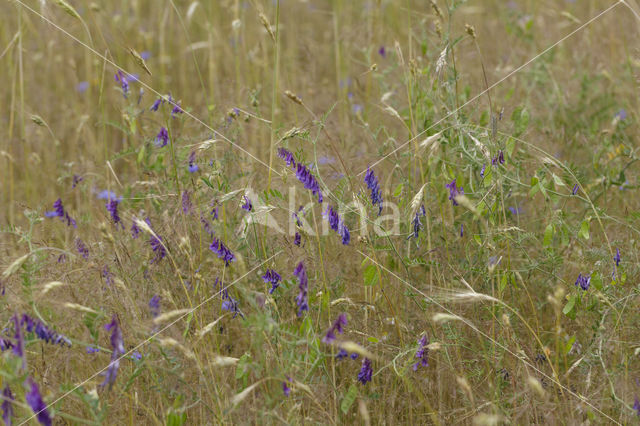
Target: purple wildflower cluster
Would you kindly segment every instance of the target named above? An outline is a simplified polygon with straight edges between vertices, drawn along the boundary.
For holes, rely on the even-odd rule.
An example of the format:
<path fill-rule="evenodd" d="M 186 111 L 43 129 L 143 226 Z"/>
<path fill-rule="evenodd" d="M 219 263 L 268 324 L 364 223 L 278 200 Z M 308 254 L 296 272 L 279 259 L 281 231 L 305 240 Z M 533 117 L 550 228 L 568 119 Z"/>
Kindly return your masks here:
<path fill-rule="evenodd" d="M 495 166 L 499 164 L 503 164 L 505 163 L 504 152 L 501 150 L 499 150 L 497 155 L 495 156 L 497 157 L 492 158 L 492 166 Z"/>
<path fill-rule="evenodd" d="M 416 212 L 413 220 L 412 221 L 413 232 L 409 236 L 407 239 L 413 237 L 417 239 L 419 235 L 419 233 L 422 228 L 421 217 L 427 216 L 426 215 L 426 211 L 424 205 L 421 205 L 421 206 Z"/>
<path fill-rule="evenodd" d="M 159 296 L 156 294 L 156 295 L 152 296 L 148 304 L 152 317 L 155 318 L 160 314 L 160 304 L 161 300 Z"/>
<path fill-rule="evenodd" d="M 195 151 L 191 151 L 191 152 L 188 159 L 188 170 L 190 173 L 194 173 L 198 171 L 199 169 L 198 165 L 195 163 L 196 159 L 196 153 Z"/>
<path fill-rule="evenodd" d="M 2 399 L 3 401 L 0 407 L 3 413 L 2 418 L 6 426 L 11 426 L 11 420 L 13 416 L 13 408 L 12 404 L 14 400 L 14 397 L 8 385 L 3 388 L 2 395 Z"/>
<path fill-rule="evenodd" d="M 220 239 L 214 237 L 214 238 L 210 246 L 209 245 L 210 250 L 217 254 L 219 258 L 224 260 L 226 266 L 229 266 L 230 262 L 234 261 L 235 257 L 233 253 L 224 245 Z"/>
<path fill-rule="evenodd" d="M 161 128 L 158 134 L 157 134 L 154 142 L 157 147 L 161 148 L 167 145 L 169 140 L 169 137 L 167 129 L 165 127 L 161 127 Z"/>
<path fill-rule="evenodd" d="M 118 318 L 116 314 L 114 314 L 110 323 L 105 326 L 105 330 L 110 331 L 111 335 L 110 342 L 111 340 L 112 351 L 111 360 L 106 370 L 103 374 L 106 378 L 100 386 L 103 387 L 108 385 L 110 389 L 115 382 L 120 363 L 120 358 L 125 352 L 123 337 Z"/>
<path fill-rule="evenodd" d="M 120 70 L 118 70 L 116 74 L 114 76 L 115 81 L 120 83 L 122 91 L 124 98 L 127 98 L 130 88 L 129 83 L 131 79 L 130 76 L 126 75 Z"/>
<path fill-rule="evenodd" d="M 287 397 L 290 395 L 291 389 L 288 384 L 293 382 L 292 378 L 288 376 L 284 376 L 286 377 L 286 380 L 282 382 L 283 394 L 284 392 L 285 397 Z"/>
<path fill-rule="evenodd" d="M 192 208 L 192 204 L 189 191 L 185 190 L 182 193 L 182 210 L 184 214 L 188 214 L 191 210 Z"/>
<path fill-rule="evenodd" d="M 324 214 L 324 215 L 328 221 L 330 228 L 338 233 L 342 238 L 342 245 L 348 245 L 350 241 L 350 233 L 343 219 L 339 217 L 338 213 L 334 210 L 332 206 L 328 206 Z"/>
<path fill-rule="evenodd" d="M 112 220 L 117 227 L 118 224 L 124 229 L 121 219 L 118 212 L 118 207 L 123 197 L 117 197 L 115 193 L 111 191 L 107 190 L 103 190 L 98 194 L 98 198 L 106 200 L 105 206 L 110 215 Z"/>
<path fill-rule="evenodd" d="M 346 350 L 342 349 L 340 349 L 337 354 L 336 357 L 337 360 L 341 360 L 346 357 L 349 356 L 352 360 L 356 360 L 358 357 L 359 356 L 357 352 L 356 354 L 355 352 L 350 355 L 349 354 Z"/>
<path fill-rule="evenodd" d="M 323 343 L 329 344 L 333 343 L 336 339 L 336 333 L 343 334 L 344 328 L 347 324 L 347 317 L 345 313 L 341 313 L 336 320 L 328 330 L 322 340 Z"/>
<path fill-rule="evenodd" d="M 297 316 L 300 317 L 304 311 L 309 311 L 308 298 L 308 279 L 306 270 L 304 265 L 302 261 L 297 265 L 294 271 L 294 276 L 298 277 L 299 287 L 299 293 L 297 297 L 296 296 L 296 301 L 298 308 Z"/>
<path fill-rule="evenodd" d="M 71 347 L 72 343 L 66 336 L 59 334 L 45 325 L 40 320 L 34 319 L 27 314 L 23 314 L 20 321 L 20 325 L 28 332 L 33 332 L 35 336 L 47 343 L 64 346 L 66 345 Z"/>
<path fill-rule="evenodd" d="M 428 367 L 428 358 L 429 350 L 428 345 L 429 341 L 427 336 L 423 335 L 418 341 L 418 349 L 415 356 L 419 361 L 415 363 L 412 367 L 415 372 L 419 366 Z"/>
<path fill-rule="evenodd" d="M 273 293 L 279 286 L 280 280 L 281 282 L 281 277 L 275 270 L 271 269 L 267 269 L 265 273 L 262 277 L 263 281 L 266 283 L 270 283 L 273 287 L 269 290 L 269 294 L 273 294 Z"/>
<path fill-rule="evenodd" d="M 49 211 L 45 212 L 45 217 L 49 218 L 60 217 L 63 222 L 66 221 L 68 226 L 72 226 L 77 229 L 77 225 L 75 220 L 69 216 L 68 212 L 64 208 L 63 203 L 59 197 L 53 204 L 53 211 Z"/>
<path fill-rule="evenodd" d="M 104 278 L 107 285 L 113 285 L 114 281 L 114 277 L 109 268 L 108 265 L 104 265 L 102 270 L 101 273 L 101 277 Z"/>
<path fill-rule="evenodd" d="M 241 206 L 241 208 L 249 212 L 250 212 L 253 210 L 253 206 L 249 198 L 245 195 L 246 196 L 243 196 L 244 203 Z"/>
<path fill-rule="evenodd" d="M 368 168 L 365 176 L 364 181 L 367 185 L 368 189 L 371 191 L 370 196 L 373 205 L 378 205 L 379 209 L 378 215 L 379 217 L 382 211 L 382 207 L 383 199 L 381 193 L 378 180 L 373 171 Z"/>
<path fill-rule="evenodd" d="M 581 288 L 581 289 L 585 291 L 589 289 L 590 285 L 591 276 L 589 275 L 584 275 L 584 276 L 580 273 L 574 285 Z"/>
<path fill-rule="evenodd" d="M 51 416 L 47 410 L 47 406 L 43 400 L 38 387 L 36 383 L 32 380 L 30 380 L 29 383 L 30 390 L 25 394 L 25 398 L 27 403 L 31 408 L 40 423 L 45 426 L 52 426 L 52 421 Z"/>
<path fill-rule="evenodd" d="M 89 251 L 85 244 L 80 238 L 75 238 L 75 243 L 76 249 L 81 256 L 86 260 L 88 260 L 89 256 Z"/>
<path fill-rule="evenodd" d="M 456 200 L 455 201 L 455 197 L 459 195 L 463 195 L 464 193 L 463 187 L 457 187 L 456 183 L 456 179 L 453 179 L 449 184 L 445 185 L 449 190 L 449 200 L 451 200 L 453 206 L 457 206 L 458 204 Z"/>
<path fill-rule="evenodd" d="M 312 191 L 312 195 L 317 195 L 319 204 L 323 203 L 323 196 L 318 183 L 315 177 L 311 172 L 304 164 L 298 163 L 297 164 L 292 153 L 284 148 L 278 148 L 278 156 L 284 160 L 288 166 L 295 169 L 297 179 L 304 184 L 305 188 Z"/>
<path fill-rule="evenodd" d="M 76 174 L 74 174 L 72 178 L 72 189 L 75 189 L 78 184 L 85 179 L 81 176 Z"/>
<path fill-rule="evenodd" d="M 360 372 L 359 372 L 357 377 L 358 381 L 362 383 L 363 385 L 372 380 L 372 375 L 373 371 L 371 366 L 371 362 L 368 358 L 364 358 L 362 362 L 362 364 Z"/>

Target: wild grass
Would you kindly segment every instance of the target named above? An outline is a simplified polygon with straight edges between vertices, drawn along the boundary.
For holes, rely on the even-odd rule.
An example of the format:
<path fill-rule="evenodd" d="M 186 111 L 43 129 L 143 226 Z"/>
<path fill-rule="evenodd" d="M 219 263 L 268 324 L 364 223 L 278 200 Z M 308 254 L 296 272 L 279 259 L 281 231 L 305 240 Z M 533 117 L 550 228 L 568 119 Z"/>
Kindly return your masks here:
<path fill-rule="evenodd" d="M 0 385 L 4 423 L 103 424 L 633 424 L 640 414 L 638 235 L 640 231 L 637 114 L 640 59 L 637 43 L 640 10 L 634 1 L 343 1 L 143 1 L 16 0 L 0 3 L 0 74 L 1 78 L 0 203 Z"/>

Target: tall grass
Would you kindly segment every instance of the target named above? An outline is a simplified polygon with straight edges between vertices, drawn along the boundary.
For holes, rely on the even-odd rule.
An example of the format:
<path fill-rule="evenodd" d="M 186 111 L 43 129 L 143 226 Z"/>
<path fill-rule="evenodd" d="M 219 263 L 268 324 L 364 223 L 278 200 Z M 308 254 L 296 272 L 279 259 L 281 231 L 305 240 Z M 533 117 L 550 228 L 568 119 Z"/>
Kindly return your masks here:
<path fill-rule="evenodd" d="M 3 421 L 66 424 L 382 424 L 631 424 L 640 414 L 637 239 L 639 231 L 637 113 L 637 12 L 635 2 L 359 1 L 82 2 L 22 0 L 0 4 L 0 66 L 3 124 L 0 145 L 0 307 L 0 381 Z"/>

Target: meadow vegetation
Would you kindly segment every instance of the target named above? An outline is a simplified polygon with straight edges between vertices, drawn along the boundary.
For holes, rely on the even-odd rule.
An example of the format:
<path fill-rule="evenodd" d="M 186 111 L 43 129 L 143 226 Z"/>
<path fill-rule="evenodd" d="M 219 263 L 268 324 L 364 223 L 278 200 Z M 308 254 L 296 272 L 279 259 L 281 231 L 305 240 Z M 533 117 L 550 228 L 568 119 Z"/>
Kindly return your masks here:
<path fill-rule="evenodd" d="M 639 202 L 638 99 L 640 9 L 634 0 L 480 0 L 231 0 L 209 1 L 173 0 L 7 0 L 0 3 L 0 121 L 0 379 L 2 419 L 7 424 L 415 424 L 634 424 L 640 415 Z"/>

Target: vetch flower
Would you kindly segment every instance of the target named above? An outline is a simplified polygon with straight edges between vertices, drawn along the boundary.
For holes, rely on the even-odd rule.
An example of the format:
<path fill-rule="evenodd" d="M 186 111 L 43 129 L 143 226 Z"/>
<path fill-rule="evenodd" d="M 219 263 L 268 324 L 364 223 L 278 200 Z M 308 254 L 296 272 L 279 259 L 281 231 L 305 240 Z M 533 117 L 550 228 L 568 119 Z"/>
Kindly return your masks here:
<path fill-rule="evenodd" d="M 241 206 L 241 208 L 249 212 L 250 212 L 254 209 L 253 208 L 252 204 L 249 198 L 245 195 L 243 198 L 245 202 Z"/>
<path fill-rule="evenodd" d="M 80 238 L 75 238 L 75 243 L 76 249 L 81 256 L 86 260 L 88 260 L 89 256 L 89 251 L 85 244 L 84 243 Z"/>
<path fill-rule="evenodd" d="M 503 164 L 505 163 L 504 154 L 502 150 L 500 150 L 497 155 L 497 156 L 492 159 L 492 165 Z"/>
<path fill-rule="evenodd" d="M 10 349 L 14 347 L 13 343 L 8 339 L 0 336 L 0 352 Z"/>
<path fill-rule="evenodd" d="M 294 276 L 298 277 L 299 287 L 299 293 L 296 299 L 298 310 L 297 315 L 298 317 L 302 316 L 302 312 L 309 310 L 308 301 L 308 279 L 307 275 L 306 270 L 302 261 L 297 265 L 294 271 Z"/>
<path fill-rule="evenodd" d="M 460 237 L 463 237 L 464 233 L 464 228 L 463 224 L 461 224 L 460 229 Z"/>
<path fill-rule="evenodd" d="M 110 270 L 108 266 L 109 265 L 104 265 L 104 266 L 101 272 L 101 277 L 104 278 L 107 285 L 113 285 L 114 280 L 113 275 Z"/>
<path fill-rule="evenodd" d="M 582 276 L 580 273 L 574 285 L 577 287 L 579 286 L 581 289 L 585 291 L 589 289 L 590 285 L 591 276 L 589 275 Z"/>
<path fill-rule="evenodd" d="M 368 358 L 364 358 L 362 364 L 360 372 L 358 374 L 357 378 L 363 385 L 372 380 L 372 372 L 371 362 Z"/>
<path fill-rule="evenodd" d="M 301 234 L 298 232 L 296 232 L 294 238 L 294 243 L 296 246 L 300 246 L 301 242 Z"/>
<path fill-rule="evenodd" d="M 155 318 L 160 314 L 160 298 L 156 293 L 150 300 L 148 305 L 150 309 L 152 317 Z"/>
<path fill-rule="evenodd" d="M 161 128 L 155 139 L 155 145 L 160 148 L 166 146 L 168 142 L 169 138 L 168 132 L 166 128 L 165 127 L 161 127 Z"/>
<path fill-rule="evenodd" d="M 150 108 L 150 111 L 158 111 L 158 109 L 163 103 L 164 105 L 165 99 L 162 97 L 156 99 Z"/>
<path fill-rule="evenodd" d="M 131 356 L 132 359 L 138 361 L 140 361 L 142 358 L 142 354 L 140 352 L 136 351 L 134 351 Z"/>
<path fill-rule="evenodd" d="M 76 174 L 74 174 L 72 178 L 72 189 L 75 189 L 79 182 L 83 181 L 83 177 Z"/>
<path fill-rule="evenodd" d="M 347 318 L 345 313 L 341 313 L 331 327 L 327 331 L 325 335 L 322 340 L 323 343 L 330 344 L 336 340 L 336 333 L 343 334 L 344 328 L 347 324 Z"/>
<path fill-rule="evenodd" d="M 463 187 L 457 187 L 456 182 L 456 178 L 449 183 L 450 184 L 445 185 L 449 190 L 450 194 L 449 196 L 449 200 L 451 200 L 453 206 L 457 206 L 458 204 L 455 199 L 456 196 L 464 194 L 464 192 Z"/>
<path fill-rule="evenodd" d="M 118 212 L 118 206 L 120 202 L 120 200 L 116 198 L 112 199 L 109 199 L 106 203 L 106 208 L 107 210 L 110 214 L 111 218 L 116 226 L 116 228 L 119 223 L 120 227 L 124 229 L 124 225 L 122 224 L 121 219 Z"/>
<path fill-rule="evenodd" d="M 482 178 L 484 178 L 486 168 L 486 164 L 483 164 L 482 168 L 480 172 L 481 179 Z"/>
<path fill-rule="evenodd" d="M 14 397 L 8 385 L 6 385 L 2 392 L 2 397 L 3 401 L 0 407 L 3 413 L 2 416 L 4 422 L 6 426 L 11 426 L 12 422 L 13 412 L 13 408 L 12 404 L 14 400 Z"/>
<path fill-rule="evenodd" d="M 188 170 L 190 173 L 194 173 L 199 170 L 199 168 L 197 164 L 195 164 L 195 158 L 196 152 L 194 151 L 192 151 L 189 156 Z"/>
<path fill-rule="evenodd" d="M 618 267 L 621 260 L 620 253 L 620 251 L 618 247 L 616 250 L 616 255 L 614 256 L 614 260 L 616 264 L 616 267 Z"/>
<path fill-rule="evenodd" d="M 382 206 L 383 200 L 380 189 L 378 180 L 373 171 L 368 167 L 364 180 L 371 192 L 370 197 L 373 205 L 378 205 L 379 209 L 378 217 L 380 215 L 382 210 Z"/>
<path fill-rule="evenodd" d="M 270 283 L 273 287 L 269 290 L 269 294 L 273 294 L 273 293 L 278 287 L 281 280 L 281 277 L 275 270 L 271 269 L 267 269 L 265 273 L 262 277 L 263 281 L 266 283 Z"/>
<path fill-rule="evenodd" d="M 344 358 L 348 356 L 348 352 L 345 350 L 341 348 L 336 355 L 336 359 L 338 360 L 342 360 Z"/>
<path fill-rule="evenodd" d="M 21 326 L 24 326 L 27 332 L 33 332 L 39 339 L 51 344 L 55 344 L 63 346 L 68 345 L 70 348 L 72 345 L 71 341 L 65 336 L 56 332 L 47 326 L 41 321 L 33 318 L 26 314 L 23 314 L 20 322 Z"/>
<path fill-rule="evenodd" d="M 87 347 L 86 348 L 86 353 L 89 354 L 96 353 L 100 351 L 100 350 L 101 349 L 89 346 Z"/>
<path fill-rule="evenodd" d="M 154 253 L 155 253 L 155 257 L 151 261 L 151 263 L 155 263 L 163 259 L 167 255 L 166 250 L 162 241 L 162 237 L 153 235 L 151 235 L 150 238 L 149 243 Z"/>
<path fill-rule="evenodd" d="M 171 113 L 172 117 L 175 117 L 176 114 L 180 114 L 184 112 L 180 105 L 180 101 L 176 102 L 169 101 L 172 103 L 173 107 Z"/>
<path fill-rule="evenodd" d="M 21 325 L 17 314 L 14 314 L 12 318 L 14 325 L 14 337 L 15 343 L 13 346 L 12 352 L 18 357 L 22 359 L 22 367 L 25 368 L 26 364 L 24 338 Z"/>
<path fill-rule="evenodd" d="M 292 168 L 296 166 L 296 163 L 293 155 L 291 152 L 284 148 L 279 148 L 277 152 L 278 156 L 284 160 L 287 164 L 287 166 L 292 167 Z"/>
<path fill-rule="evenodd" d="M 640 416 L 640 401 L 636 395 L 634 402 L 633 408 L 636 412 L 637 416 Z"/>
<path fill-rule="evenodd" d="M 184 214 L 188 214 L 192 207 L 192 203 L 190 197 L 189 191 L 185 190 L 184 190 L 182 194 L 182 210 Z"/>
<path fill-rule="evenodd" d="M 229 266 L 230 262 L 234 260 L 235 258 L 234 254 L 222 243 L 222 241 L 215 237 L 209 247 L 213 252 L 217 254 L 219 258 L 224 260 L 226 266 Z"/>
<path fill-rule="evenodd" d="M 289 376 L 285 376 L 286 378 L 286 379 L 282 384 L 283 392 L 285 396 L 286 397 L 288 397 L 290 395 L 291 389 L 288 385 L 288 383 L 293 383 L 293 381 Z"/>
<path fill-rule="evenodd" d="M 344 222 L 344 221 L 341 220 L 339 226 L 338 234 L 342 237 L 342 244 L 344 245 L 348 245 L 350 241 L 350 233 L 347 227 Z"/>
<path fill-rule="evenodd" d="M 378 49 L 378 53 L 381 57 L 386 58 L 386 51 L 385 46 L 382 46 Z"/>
<path fill-rule="evenodd" d="M 132 237 L 132 238 L 136 239 L 138 238 L 141 231 L 136 222 L 136 218 L 134 216 L 133 220 L 132 225 L 130 229 Z"/>
<path fill-rule="evenodd" d="M 54 202 L 53 206 L 54 210 L 52 211 L 45 212 L 45 217 L 50 218 L 56 217 L 60 217 L 63 222 L 66 221 L 68 226 L 72 226 L 77 229 L 76 221 L 69 216 L 68 212 L 65 211 L 64 207 L 60 198 Z"/>
<path fill-rule="evenodd" d="M 38 387 L 36 383 L 31 379 L 29 382 L 30 389 L 25 395 L 26 401 L 33 411 L 37 416 L 38 421 L 43 425 L 48 426 L 52 426 L 52 420 L 48 411 L 47 410 L 47 406 L 44 402 L 41 395 Z"/>
<path fill-rule="evenodd" d="M 579 185 L 577 184 L 575 184 L 572 190 L 572 195 L 576 195 L 577 194 L 579 189 Z"/>
<path fill-rule="evenodd" d="M 323 198 L 318 182 L 311 172 L 305 165 L 298 162 L 296 172 L 296 176 L 299 181 L 303 183 L 305 188 L 312 191 L 312 195 L 317 195 L 318 199 L 318 203 L 322 204 Z"/>
<path fill-rule="evenodd" d="M 419 366 L 424 366 L 424 367 L 428 366 L 428 356 L 429 350 L 428 345 L 429 341 L 426 335 L 423 335 L 418 341 L 418 349 L 415 356 L 419 361 L 415 363 L 412 367 L 415 372 Z"/>
<path fill-rule="evenodd" d="M 334 210 L 332 206 L 328 205 L 326 210 L 324 214 L 327 219 L 328 222 L 331 229 L 337 232 L 338 232 L 338 228 L 340 221 L 340 219 L 337 212 Z"/>
<path fill-rule="evenodd" d="M 108 367 L 104 373 L 102 373 L 105 377 L 104 382 L 99 386 L 103 387 L 107 385 L 111 388 L 116 379 L 121 357 L 125 352 L 122 333 L 117 315 L 113 314 L 111 323 L 105 325 L 105 329 L 111 332 L 111 338 L 110 338 L 112 349 L 111 361 Z"/>
<path fill-rule="evenodd" d="M 89 87 L 89 83 L 86 81 L 82 81 L 76 84 L 76 90 L 78 93 L 82 93 L 86 92 Z"/>
<path fill-rule="evenodd" d="M 427 216 L 426 215 L 426 211 L 424 205 L 420 205 L 422 206 L 416 211 L 413 221 L 412 219 L 413 232 L 407 239 L 411 238 L 412 236 L 417 239 L 419 235 L 419 233 L 422 228 L 421 217 Z"/>
<path fill-rule="evenodd" d="M 122 92 L 125 99 L 127 98 L 129 91 L 129 77 L 131 77 L 126 75 L 120 70 L 119 69 L 115 75 L 114 74 L 115 81 L 120 83 L 121 85 Z"/>

